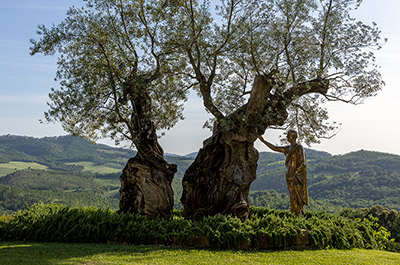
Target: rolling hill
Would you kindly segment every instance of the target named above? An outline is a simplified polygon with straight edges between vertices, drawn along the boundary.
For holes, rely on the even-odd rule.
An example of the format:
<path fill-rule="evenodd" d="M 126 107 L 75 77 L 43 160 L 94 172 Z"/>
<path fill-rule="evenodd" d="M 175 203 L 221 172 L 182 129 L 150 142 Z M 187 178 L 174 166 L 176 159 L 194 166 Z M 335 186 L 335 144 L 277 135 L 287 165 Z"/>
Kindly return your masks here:
<path fill-rule="evenodd" d="M 102 144 L 93 144 L 89 141 L 79 137 L 67 136 L 36 138 L 23 136 L 6 135 L 8 136 L 0 136 L 0 162 L 6 163 L 11 161 L 34 162 L 44 165 L 51 169 L 58 170 L 75 170 L 79 171 L 85 168 L 78 162 L 90 162 L 97 165 L 104 165 L 108 164 L 119 170 L 124 167 L 127 160 L 131 157 L 135 155 L 134 151 L 127 149 L 110 147 Z"/>
<path fill-rule="evenodd" d="M 370 207 L 374 205 L 381 205 L 388 208 L 400 210 L 400 156 L 396 155 L 362 150 L 342 155 L 333 156 L 329 155 L 323 155 L 307 150 L 307 164 L 309 196 L 315 200 L 324 201 L 332 206 L 362 208 L 363 207 Z M 267 190 L 274 190 L 280 193 L 286 193 L 287 188 L 284 177 L 285 173 L 284 159 L 273 162 L 269 157 L 260 156 L 259 164 L 257 174 L 257 178 L 252 185 L 252 190 L 256 191 Z"/>
<path fill-rule="evenodd" d="M 69 136 L 37 138 L 9 135 L 0 137 L 0 211 L 11 211 L 36 201 L 89 205 L 114 208 L 118 207 L 119 176 L 127 160 L 136 154 L 132 150 L 111 147 L 106 145 L 95 144 L 80 138 Z M 400 210 L 400 156 L 396 155 L 362 150 L 342 155 L 333 156 L 329 153 L 306 149 L 310 204 L 309 209 L 335 211 L 344 207 L 360 208 L 381 205 L 387 208 Z M 262 152 L 258 163 L 257 178 L 251 186 L 250 201 L 253 205 L 284 209 L 289 207 L 285 177 L 284 155 L 278 153 Z M 175 207 L 180 207 L 181 181 L 185 171 L 197 153 L 192 153 L 186 157 L 167 153 L 166 158 L 170 163 L 178 164 L 178 171 L 175 176 L 173 186 L 175 193 Z"/>

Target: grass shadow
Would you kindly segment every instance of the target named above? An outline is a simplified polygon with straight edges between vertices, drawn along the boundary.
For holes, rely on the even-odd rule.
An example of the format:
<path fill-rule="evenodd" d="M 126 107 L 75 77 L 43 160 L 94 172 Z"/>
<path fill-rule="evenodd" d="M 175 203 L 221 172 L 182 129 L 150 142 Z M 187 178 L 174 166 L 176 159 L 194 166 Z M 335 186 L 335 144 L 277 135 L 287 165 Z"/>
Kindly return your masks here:
<path fill-rule="evenodd" d="M 356 249 L 350 250 L 334 250 L 276 251 L 247 251 L 225 250 L 207 250 L 189 249 L 160 246 L 116 245 L 102 244 L 86 244 L 44 243 L 4 242 L 0 242 L 0 264 L 4 265 L 25 264 L 143 264 L 248 264 L 316 264 L 400 264 L 400 254 L 382 251 Z"/>
<path fill-rule="evenodd" d="M 145 262 L 162 255 L 166 251 L 165 247 L 144 246 L 124 245 L 92 244 L 76 244 L 54 243 L 35 243 L 13 242 L 0 242 L 0 264 L 4 265 L 9 264 L 92 264 L 86 262 L 89 260 L 95 260 L 96 264 L 102 260 L 108 264 L 107 260 L 110 259 L 109 264 L 112 264 L 111 259 L 118 260 L 123 258 L 127 258 L 132 262 Z"/>

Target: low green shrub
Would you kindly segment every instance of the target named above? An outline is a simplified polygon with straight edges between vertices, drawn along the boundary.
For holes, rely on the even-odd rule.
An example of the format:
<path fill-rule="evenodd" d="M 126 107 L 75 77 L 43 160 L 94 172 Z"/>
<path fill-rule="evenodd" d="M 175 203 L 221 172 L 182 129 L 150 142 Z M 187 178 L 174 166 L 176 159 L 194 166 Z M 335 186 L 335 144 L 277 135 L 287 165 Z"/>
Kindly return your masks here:
<path fill-rule="evenodd" d="M 0 223 L 5 223 L 10 221 L 13 217 L 11 214 L 3 213 L 4 214 L 0 215 Z"/>
<path fill-rule="evenodd" d="M 376 223 L 384 227 L 390 232 L 392 237 L 398 242 L 400 242 L 400 212 L 393 210 L 386 209 L 381 206 L 377 205 L 370 208 L 364 208 L 358 209 L 346 208 L 342 210 L 339 214 L 345 217 L 349 218 L 354 219 L 358 218 L 362 220 L 364 219 L 368 219 L 372 217 L 377 218 Z"/>
<path fill-rule="evenodd" d="M 389 240 L 391 241 L 387 241 L 385 244 L 386 247 L 385 250 L 393 252 L 399 252 L 400 254 L 400 243 L 393 241 Z"/>
<path fill-rule="evenodd" d="M 176 244 L 184 246 L 198 246 L 201 240 L 207 242 L 201 247 L 247 249 L 260 247 L 260 239 L 267 238 L 269 243 L 276 248 L 284 248 L 291 244 L 295 245 L 304 229 L 308 231 L 309 245 L 314 248 L 325 248 L 329 247 L 341 249 L 360 248 L 380 248 L 384 243 L 376 234 L 370 224 L 366 222 L 361 222 L 338 215 L 321 212 L 308 212 L 301 219 L 288 211 L 267 209 L 258 207 L 252 209 L 252 216 L 244 222 L 232 216 L 218 215 L 205 217 L 197 221 L 187 220 L 183 218 L 181 210 L 176 210 L 169 219 L 158 218 L 153 220 L 148 220 L 143 216 L 131 214 L 120 214 L 109 209 L 87 208 L 73 208 L 65 206 L 52 204 L 36 204 L 16 213 L 6 220 L 0 219 L 0 240 L 8 241 L 65 242 L 82 242 L 89 243 L 124 242 L 134 244 L 163 244 L 167 245 Z"/>
<path fill-rule="evenodd" d="M 368 217 L 370 218 L 363 218 L 362 220 L 359 218 L 355 219 L 359 222 L 361 222 L 370 227 L 373 231 L 373 233 L 374 237 L 378 244 L 380 250 L 382 250 L 386 248 L 386 244 L 390 241 L 394 242 L 395 238 L 391 239 L 391 233 L 386 228 L 382 226 L 378 223 L 379 219 L 375 217 L 371 216 Z"/>

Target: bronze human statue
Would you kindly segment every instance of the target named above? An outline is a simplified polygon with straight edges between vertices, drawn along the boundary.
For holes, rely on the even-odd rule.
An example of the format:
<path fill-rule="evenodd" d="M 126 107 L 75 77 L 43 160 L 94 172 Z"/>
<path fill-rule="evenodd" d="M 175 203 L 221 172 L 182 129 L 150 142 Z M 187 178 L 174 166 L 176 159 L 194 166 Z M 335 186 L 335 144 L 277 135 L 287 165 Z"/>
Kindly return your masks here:
<path fill-rule="evenodd" d="M 305 151 L 303 147 L 296 142 L 297 138 L 297 132 L 293 130 L 289 130 L 287 134 L 287 139 L 291 145 L 285 146 L 276 146 L 264 140 L 262 136 L 257 137 L 268 147 L 274 151 L 283 153 L 286 157 L 285 166 L 286 164 L 286 180 L 289 192 L 291 212 L 296 214 L 298 216 L 303 215 L 304 211 L 304 205 L 308 205 L 307 177 L 306 174 L 306 160 Z"/>

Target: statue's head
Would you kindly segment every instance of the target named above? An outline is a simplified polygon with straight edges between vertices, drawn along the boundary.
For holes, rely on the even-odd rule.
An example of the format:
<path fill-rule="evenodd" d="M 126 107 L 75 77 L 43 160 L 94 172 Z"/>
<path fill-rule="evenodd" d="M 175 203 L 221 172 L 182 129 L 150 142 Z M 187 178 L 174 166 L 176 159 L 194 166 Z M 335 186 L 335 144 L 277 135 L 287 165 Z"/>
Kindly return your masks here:
<path fill-rule="evenodd" d="M 291 129 L 291 131 L 290 129 L 287 133 L 287 139 L 291 144 L 295 143 L 298 137 L 297 131 Z"/>

